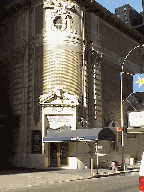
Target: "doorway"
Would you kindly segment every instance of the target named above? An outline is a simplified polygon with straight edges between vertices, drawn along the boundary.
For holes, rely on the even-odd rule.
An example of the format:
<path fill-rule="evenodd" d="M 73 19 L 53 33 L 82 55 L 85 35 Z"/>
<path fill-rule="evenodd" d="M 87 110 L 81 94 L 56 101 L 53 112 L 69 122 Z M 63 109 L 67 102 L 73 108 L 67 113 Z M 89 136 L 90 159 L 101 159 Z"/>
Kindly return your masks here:
<path fill-rule="evenodd" d="M 69 155 L 69 143 L 67 142 L 51 142 L 49 146 L 49 151 L 50 159 L 49 157 L 50 163 L 48 164 L 52 167 L 67 166 L 69 165 L 68 159 Z"/>

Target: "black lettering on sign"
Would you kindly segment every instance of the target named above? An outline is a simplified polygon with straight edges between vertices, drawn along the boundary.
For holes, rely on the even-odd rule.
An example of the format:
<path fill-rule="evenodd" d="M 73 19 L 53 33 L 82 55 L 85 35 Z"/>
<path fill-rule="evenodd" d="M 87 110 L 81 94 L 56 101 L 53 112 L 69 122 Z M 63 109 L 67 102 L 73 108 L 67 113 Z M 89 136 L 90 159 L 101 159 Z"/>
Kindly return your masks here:
<path fill-rule="evenodd" d="M 32 153 L 34 153 L 41 154 L 42 152 L 42 138 L 41 131 L 39 130 L 33 130 L 32 133 Z"/>

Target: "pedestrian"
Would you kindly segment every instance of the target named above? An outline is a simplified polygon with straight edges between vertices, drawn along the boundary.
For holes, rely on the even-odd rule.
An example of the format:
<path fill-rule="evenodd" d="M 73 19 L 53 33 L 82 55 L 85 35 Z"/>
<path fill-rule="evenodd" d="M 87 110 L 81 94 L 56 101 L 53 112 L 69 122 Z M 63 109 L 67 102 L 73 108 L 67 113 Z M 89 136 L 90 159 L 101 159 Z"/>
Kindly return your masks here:
<path fill-rule="evenodd" d="M 111 166 L 112 164 L 112 170 L 114 171 L 118 171 L 117 162 L 116 161 L 112 161 L 112 162 Z"/>

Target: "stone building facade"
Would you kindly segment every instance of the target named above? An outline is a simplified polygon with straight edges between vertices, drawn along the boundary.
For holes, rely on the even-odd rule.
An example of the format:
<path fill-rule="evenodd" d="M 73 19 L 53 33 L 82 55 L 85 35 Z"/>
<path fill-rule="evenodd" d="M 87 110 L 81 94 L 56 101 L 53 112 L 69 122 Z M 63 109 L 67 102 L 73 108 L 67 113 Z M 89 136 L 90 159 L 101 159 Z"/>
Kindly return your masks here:
<path fill-rule="evenodd" d="M 127 53 L 134 47 L 144 42 L 144 37 L 97 3 L 89 0 L 83 1 L 64 1 L 26 0 L 15 0 L 6 6 L 7 16 L 1 23 L 1 29 L 2 33 L 0 53 L 0 60 L 6 65 L 10 64 L 9 86 L 9 98 L 13 113 L 20 116 L 19 128 L 13 128 L 13 148 L 8 160 L 11 165 L 23 167 L 29 167 L 46 168 L 49 166 L 67 166 L 70 168 L 79 168 L 85 165 L 90 166 L 90 158 L 94 158 L 94 165 L 96 165 L 96 154 L 87 153 L 91 150 L 87 144 L 71 142 L 67 143 L 43 143 L 41 139 L 46 135 L 48 130 L 67 127 L 72 130 L 108 127 L 112 129 L 117 135 L 117 146 L 115 149 L 110 141 L 101 141 L 100 143 L 103 147 L 100 153 L 104 153 L 109 161 L 113 160 L 116 152 L 119 163 L 121 163 L 121 135 L 116 130 L 120 123 L 120 73 L 123 60 Z M 130 56 L 125 63 L 124 70 L 130 73 L 141 73 L 143 70 L 143 50 L 135 50 Z M 126 144 L 125 152 L 128 156 L 139 158 L 144 143 L 140 146 L 138 142 L 143 140 L 142 135 L 136 135 L 136 138 L 131 138 L 127 139 L 128 134 L 125 134 Z M 127 98 L 132 91 L 132 77 L 124 74 L 123 97 Z M 65 153 L 67 160 L 60 159 L 59 154 L 63 148 L 67 149 Z M 137 97 L 138 102 L 142 103 L 141 95 L 137 94 L 131 102 L 134 104 Z M 127 121 L 126 110 L 132 110 L 125 103 L 125 128 L 127 128 Z M 131 139 L 140 147 L 132 151 Z M 54 151 L 55 163 L 53 163 L 51 158 Z M 99 158 L 100 163 L 104 160 L 104 156 Z M 89 146 L 94 149 L 94 143 Z"/>

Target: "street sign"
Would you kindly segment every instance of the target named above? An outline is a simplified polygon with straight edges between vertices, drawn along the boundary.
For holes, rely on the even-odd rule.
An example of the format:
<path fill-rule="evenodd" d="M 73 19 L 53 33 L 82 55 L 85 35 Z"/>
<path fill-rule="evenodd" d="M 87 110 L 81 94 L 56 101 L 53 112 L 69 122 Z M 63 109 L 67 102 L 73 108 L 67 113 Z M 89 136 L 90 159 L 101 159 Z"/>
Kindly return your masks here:
<path fill-rule="evenodd" d="M 117 131 L 123 131 L 123 128 L 121 127 L 117 127 Z"/>

